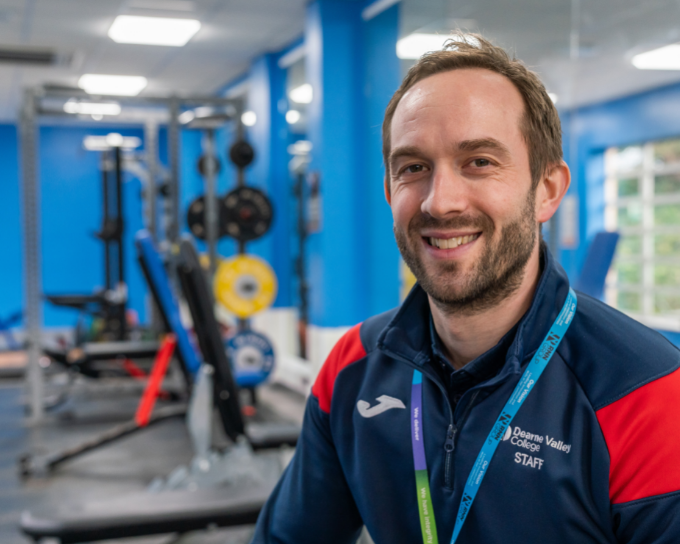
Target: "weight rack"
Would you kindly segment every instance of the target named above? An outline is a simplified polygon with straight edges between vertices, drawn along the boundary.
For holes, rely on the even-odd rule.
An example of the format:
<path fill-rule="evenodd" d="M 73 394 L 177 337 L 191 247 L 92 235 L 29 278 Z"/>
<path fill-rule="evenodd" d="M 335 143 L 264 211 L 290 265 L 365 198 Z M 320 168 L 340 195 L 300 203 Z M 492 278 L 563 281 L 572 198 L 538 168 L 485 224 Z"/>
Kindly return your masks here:
<path fill-rule="evenodd" d="M 156 190 L 154 173 L 157 169 L 157 133 L 160 124 L 168 124 L 168 155 L 170 166 L 170 176 L 168 190 L 169 223 L 166 227 L 168 240 L 172 245 L 180 242 L 179 178 L 180 164 L 179 142 L 180 126 L 178 118 L 182 109 L 201 106 L 232 107 L 237 124 L 237 135 L 242 138 L 243 126 L 240 119 L 245 106 L 241 98 L 226 98 L 206 96 L 133 97 L 116 95 L 94 96 L 76 88 L 70 89 L 39 86 L 25 89 L 22 102 L 19 127 L 20 135 L 19 156 L 24 235 L 23 246 L 25 297 L 26 302 L 25 320 L 28 357 L 27 384 L 30 400 L 30 419 L 32 424 L 38 424 L 44 419 L 44 381 L 43 370 L 40 365 L 42 313 L 41 300 L 42 289 L 40 223 L 40 186 L 38 172 L 38 129 L 41 118 L 68 119 L 74 117 L 62 111 L 63 102 L 70 99 L 86 100 L 90 102 L 106 102 L 115 101 L 124 106 L 132 106 L 133 113 L 129 115 L 120 114 L 113 123 L 124 125 L 143 125 L 145 130 L 145 152 L 149 155 L 153 154 L 148 165 L 152 181 L 148 198 L 153 202 L 148 210 L 150 231 L 157 235 L 155 223 L 155 200 Z M 237 181 L 243 183 L 242 172 Z"/>

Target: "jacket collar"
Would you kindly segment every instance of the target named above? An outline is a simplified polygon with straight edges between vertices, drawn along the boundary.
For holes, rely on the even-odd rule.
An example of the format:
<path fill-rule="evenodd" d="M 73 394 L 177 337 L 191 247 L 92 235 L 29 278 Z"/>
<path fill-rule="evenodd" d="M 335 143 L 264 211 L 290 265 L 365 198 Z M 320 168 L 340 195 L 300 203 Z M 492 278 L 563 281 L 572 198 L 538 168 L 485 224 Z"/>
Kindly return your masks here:
<path fill-rule="evenodd" d="M 569 281 L 564 270 L 554 259 L 545 245 L 543 250 L 544 267 L 530 307 L 518 324 L 515 337 L 507 352 L 505 365 L 501 373 L 518 372 L 521 362 L 537 350 L 563 306 L 569 290 Z M 408 360 L 421 367 L 429 360 L 431 354 L 430 313 L 428 297 L 420 285 L 416 284 L 393 318 L 383 330 L 378 339 L 378 348 L 392 355 Z"/>

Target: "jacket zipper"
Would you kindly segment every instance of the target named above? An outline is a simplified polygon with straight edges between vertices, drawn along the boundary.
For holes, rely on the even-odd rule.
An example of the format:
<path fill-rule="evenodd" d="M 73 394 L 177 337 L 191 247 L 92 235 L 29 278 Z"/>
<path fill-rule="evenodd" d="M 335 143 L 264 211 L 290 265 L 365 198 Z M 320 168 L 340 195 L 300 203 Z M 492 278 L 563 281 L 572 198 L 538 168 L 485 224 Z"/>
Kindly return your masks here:
<path fill-rule="evenodd" d="M 445 459 L 445 487 L 448 491 L 453 489 L 451 462 L 455 448 L 455 436 L 460 428 L 463 426 L 469 414 L 480 391 L 481 390 L 475 390 L 462 415 L 457 425 L 451 424 L 447 432 L 447 437 L 445 443 L 446 458 Z"/>
<path fill-rule="evenodd" d="M 445 448 L 445 489 L 452 490 L 453 486 L 451 464 L 452 459 L 455 448 L 455 437 L 458 431 L 462 426 L 469 413 L 479 391 L 475 391 L 474 395 L 468 404 L 464 413 L 457 427 L 454 423 L 454 411 L 452 407 L 446 390 L 444 386 L 424 368 L 416 365 L 411 361 L 383 348 L 382 351 L 393 358 L 401 361 L 419 371 L 426 376 L 437 385 L 446 401 L 447 406 L 449 411 L 450 421 L 446 436 L 444 450 Z"/>

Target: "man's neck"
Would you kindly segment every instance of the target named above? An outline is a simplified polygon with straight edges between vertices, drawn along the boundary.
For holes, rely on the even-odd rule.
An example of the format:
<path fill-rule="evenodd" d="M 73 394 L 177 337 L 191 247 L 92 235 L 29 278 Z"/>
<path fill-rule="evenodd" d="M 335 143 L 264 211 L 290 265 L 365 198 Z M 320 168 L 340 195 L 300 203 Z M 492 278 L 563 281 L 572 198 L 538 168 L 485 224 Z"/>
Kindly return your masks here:
<path fill-rule="evenodd" d="M 540 249 L 537 245 L 528 262 L 519 288 L 492 308 L 471 314 L 463 313 L 446 314 L 430 298 L 430 307 L 435 328 L 443 344 L 450 363 L 457 370 L 495 346 L 498 342 L 522 317 L 531 305 L 540 274 Z"/>

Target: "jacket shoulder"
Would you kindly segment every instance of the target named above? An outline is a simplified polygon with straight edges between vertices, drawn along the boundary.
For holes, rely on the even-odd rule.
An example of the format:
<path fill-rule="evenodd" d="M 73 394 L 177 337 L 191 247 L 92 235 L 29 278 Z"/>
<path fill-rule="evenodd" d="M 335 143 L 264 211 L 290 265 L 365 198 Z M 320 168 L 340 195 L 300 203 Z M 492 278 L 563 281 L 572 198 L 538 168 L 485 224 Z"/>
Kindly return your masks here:
<path fill-rule="evenodd" d="M 579 298 L 574 334 L 569 345 L 570 363 L 593 405 L 610 457 L 609 493 L 612 504 L 622 504 L 680 491 L 680 466 L 677 462 L 677 452 L 680 446 L 676 413 L 680 413 L 680 351 L 660 334 L 601 302 L 581 294 Z"/>
<path fill-rule="evenodd" d="M 320 409 L 326 413 L 330 413 L 333 393 L 337 377 L 346 367 L 363 359 L 376 348 L 379 336 L 382 330 L 390 321 L 397 309 L 372 317 L 348 330 L 334 346 L 323 365 L 312 388 L 312 394 L 318 401 Z"/>
<path fill-rule="evenodd" d="M 680 351 L 658 332 L 647 327 L 605 304 L 579 292 L 576 315 L 570 330 L 565 338 L 566 342 L 564 353 L 567 364 L 571 367 L 595 410 L 599 409 L 616 401 L 640 387 L 672 372 L 680 366 Z"/>

